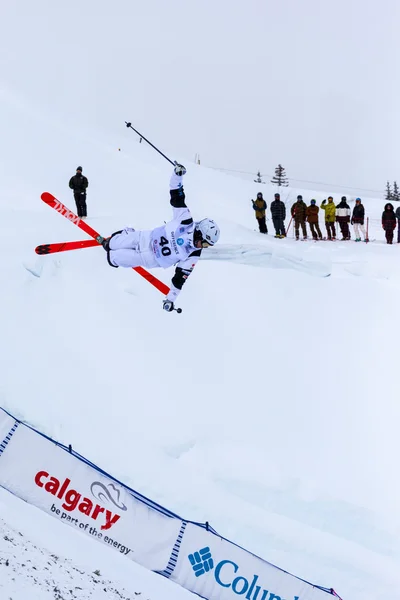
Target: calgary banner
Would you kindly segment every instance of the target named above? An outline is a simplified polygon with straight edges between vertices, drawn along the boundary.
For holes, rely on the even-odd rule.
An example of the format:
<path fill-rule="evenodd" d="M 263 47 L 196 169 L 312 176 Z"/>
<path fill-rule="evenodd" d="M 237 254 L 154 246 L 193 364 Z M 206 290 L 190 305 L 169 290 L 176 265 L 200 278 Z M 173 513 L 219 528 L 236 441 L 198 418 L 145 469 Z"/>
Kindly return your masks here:
<path fill-rule="evenodd" d="M 163 570 L 167 566 L 172 548 L 179 533 L 181 522 L 178 518 L 169 517 L 149 507 L 131 494 L 129 488 L 119 485 L 67 451 L 25 426 L 19 424 L 0 457 L 0 484 L 20 498 L 41 509 L 67 524 L 77 529 L 144 566 L 152 570 Z M 11 429 L 15 422 L 1 411 L 0 431 L 6 438 L 8 426 Z"/>

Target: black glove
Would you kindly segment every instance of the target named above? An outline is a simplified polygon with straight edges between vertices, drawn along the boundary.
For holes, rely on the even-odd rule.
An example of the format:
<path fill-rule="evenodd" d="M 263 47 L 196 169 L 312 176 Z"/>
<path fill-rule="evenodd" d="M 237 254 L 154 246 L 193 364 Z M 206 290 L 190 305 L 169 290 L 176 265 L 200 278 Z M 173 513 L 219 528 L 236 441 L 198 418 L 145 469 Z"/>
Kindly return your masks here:
<path fill-rule="evenodd" d="M 168 312 L 172 312 L 174 309 L 174 304 L 172 301 L 165 299 L 163 302 L 163 309 Z"/>
<path fill-rule="evenodd" d="M 182 165 L 178 163 L 175 163 L 174 171 L 176 175 L 181 176 L 186 174 L 186 168 Z"/>
<path fill-rule="evenodd" d="M 322 204 L 325 204 L 326 203 L 326 199 L 325 198 L 322 202 Z"/>

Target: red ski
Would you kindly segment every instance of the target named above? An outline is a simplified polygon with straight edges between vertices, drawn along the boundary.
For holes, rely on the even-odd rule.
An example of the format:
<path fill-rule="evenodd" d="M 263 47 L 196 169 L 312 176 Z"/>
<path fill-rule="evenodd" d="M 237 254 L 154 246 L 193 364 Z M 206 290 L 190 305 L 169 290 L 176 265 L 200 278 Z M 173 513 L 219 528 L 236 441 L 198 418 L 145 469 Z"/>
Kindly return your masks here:
<path fill-rule="evenodd" d="M 55 253 L 73 250 L 91 247 L 99 246 L 99 243 L 95 240 L 83 240 L 77 241 L 56 243 L 42 244 L 35 248 L 35 252 L 40 255 L 50 254 Z"/>
<path fill-rule="evenodd" d="M 101 244 L 104 238 L 84 221 L 59 201 L 58 199 L 48 192 L 44 192 L 41 196 L 42 200 L 51 207 L 58 212 L 68 220 L 77 226 L 95 240 L 97 244 Z M 170 291 L 169 287 L 143 268 L 141 267 L 133 267 L 134 270 L 166 296 Z"/>

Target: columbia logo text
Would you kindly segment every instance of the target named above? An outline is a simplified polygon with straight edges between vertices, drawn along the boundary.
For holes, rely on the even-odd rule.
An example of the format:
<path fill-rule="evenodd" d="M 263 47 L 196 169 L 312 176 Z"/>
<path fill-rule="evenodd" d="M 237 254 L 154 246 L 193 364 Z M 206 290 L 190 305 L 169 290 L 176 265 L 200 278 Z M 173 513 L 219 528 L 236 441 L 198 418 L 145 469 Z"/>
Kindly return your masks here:
<path fill-rule="evenodd" d="M 229 560 L 222 560 L 216 563 L 213 559 L 210 548 L 208 546 L 188 555 L 188 558 L 196 578 L 211 573 L 217 584 L 237 595 L 242 596 L 248 600 L 301 600 L 299 596 L 284 597 L 271 591 L 270 589 L 257 584 L 260 578 L 258 574 L 254 574 L 251 579 L 240 574 L 240 566 L 233 561 Z"/>

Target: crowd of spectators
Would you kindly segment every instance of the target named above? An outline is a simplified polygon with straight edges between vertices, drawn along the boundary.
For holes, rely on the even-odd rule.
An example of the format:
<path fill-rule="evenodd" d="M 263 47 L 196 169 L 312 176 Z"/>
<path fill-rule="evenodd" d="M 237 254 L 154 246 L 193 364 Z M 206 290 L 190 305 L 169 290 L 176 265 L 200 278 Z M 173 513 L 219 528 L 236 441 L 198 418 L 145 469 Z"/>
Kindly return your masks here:
<path fill-rule="evenodd" d="M 293 223 L 295 239 L 300 241 L 300 230 L 304 241 L 309 237 L 315 240 L 337 240 L 337 235 L 341 235 L 340 241 L 347 241 L 351 239 L 350 224 L 353 228 L 356 242 L 368 242 L 368 232 L 365 226 L 365 209 L 360 198 L 356 198 L 353 210 L 349 206 L 346 196 L 342 196 L 339 203 L 335 204 L 332 196 L 322 201 L 319 208 L 315 199 L 311 199 L 308 206 L 304 201 L 302 195 L 298 195 L 290 210 L 291 217 L 288 227 Z M 400 244 L 400 207 L 395 211 L 392 203 L 388 202 L 384 208 L 381 221 L 387 243 L 392 244 L 396 225 L 398 230 L 397 240 Z M 281 199 L 279 193 L 275 193 L 274 199 L 271 203 L 270 210 L 276 238 L 286 238 L 287 230 L 285 226 L 286 214 L 286 205 Z M 260 233 L 268 234 L 266 215 L 268 207 L 262 193 L 258 192 L 256 200 L 252 200 L 253 207 L 258 224 Z M 319 223 L 320 209 L 324 212 L 323 218 L 327 236 L 323 236 Z M 310 232 L 308 232 L 307 225 L 308 224 Z"/>

